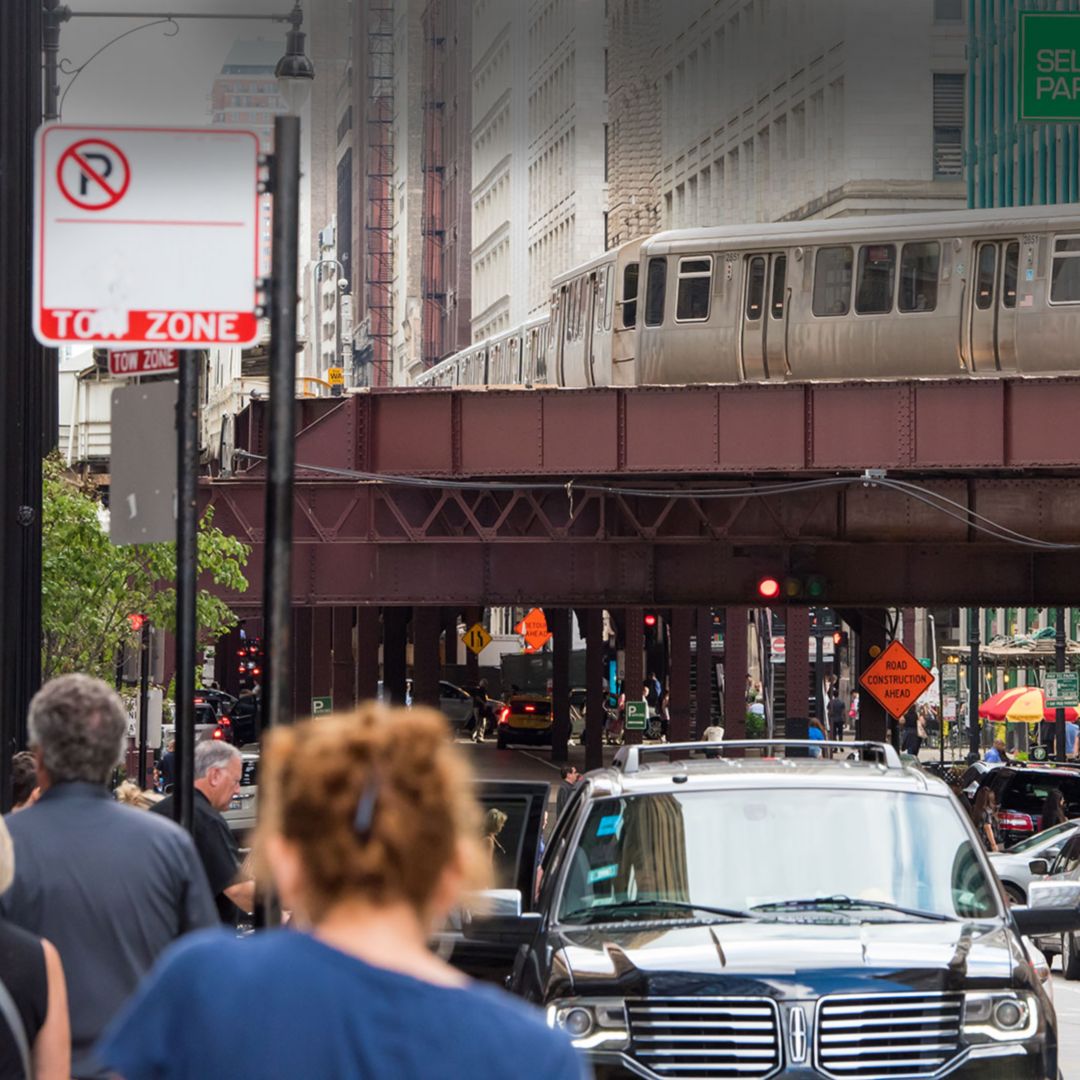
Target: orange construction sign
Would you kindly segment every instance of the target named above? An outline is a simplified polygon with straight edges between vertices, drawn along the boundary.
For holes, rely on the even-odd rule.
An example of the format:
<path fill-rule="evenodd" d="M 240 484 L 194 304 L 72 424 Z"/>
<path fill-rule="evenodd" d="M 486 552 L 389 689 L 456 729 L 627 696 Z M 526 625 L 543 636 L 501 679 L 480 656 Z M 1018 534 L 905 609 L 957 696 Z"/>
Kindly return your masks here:
<path fill-rule="evenodd" d="M 934 677 L 905 646 L 898 641 L 893 641 L 862 674 L 859 681 L 861 686 L 882 705 L 885 710 L 896 719 L 900 718 L 934 681 Z"/>
<path fill-rule="evenodd" d="M 539 651 L 552 636 L 548 628 L 545 615 L 541 609 L 535 608 L 528 613 L 524 619 L 515 626 L 515 632 L 523 636 L 527 652 Z"/>

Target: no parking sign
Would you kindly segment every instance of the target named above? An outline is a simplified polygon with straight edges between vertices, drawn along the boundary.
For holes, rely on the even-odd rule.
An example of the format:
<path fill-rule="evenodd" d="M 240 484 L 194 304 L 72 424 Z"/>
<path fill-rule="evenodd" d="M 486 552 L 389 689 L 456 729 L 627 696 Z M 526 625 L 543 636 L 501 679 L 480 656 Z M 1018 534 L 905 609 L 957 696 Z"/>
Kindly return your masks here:
<path fill-rule="evenodd" d="M 45 344 L 127 345 L 150 348 L 166 346 L 249 345 L 257 338 L 256 299 L 259 248 L 258 137 L 254 132 L 217 128 L 99 127 L 53 124 L 38 129 L 35 192 L 34 320 L 36 337 Z"/>

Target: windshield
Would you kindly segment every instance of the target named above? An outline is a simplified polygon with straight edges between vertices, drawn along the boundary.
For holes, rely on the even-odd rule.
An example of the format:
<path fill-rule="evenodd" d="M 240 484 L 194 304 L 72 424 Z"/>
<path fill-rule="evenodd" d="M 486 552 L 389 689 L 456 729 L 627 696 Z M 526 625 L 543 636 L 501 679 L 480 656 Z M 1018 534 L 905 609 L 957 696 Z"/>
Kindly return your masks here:
<path fill-rule="evenodd" d="M 890 919 L 914 917 L 981 918 L 998 914 L 998 905 L 956 807 L 947 799 L 900 793 L 851 790 L 761 789 L 692 792 L 605 799 L 594 804 L 570 863 L 559 910 L 560 921 L 574 923 L 688 916 L 693 906 L 755 917 L 776 917 L 776 906 L 799 901 L 800 917 L 819 906 L 830 917 Z"/>
<path fill-rule="evenodd" d="M 1046 846 L 1052 846 L 1056 843 L 1060 843 L 1063 838 L 1077 828 L 1077 822 L 1071 821 L 1060 824 L 1040 833 L 1020 841 L 1007 849 L 1007 854 L 1020 854 L 1035 849 L 1039 849 Z"/>

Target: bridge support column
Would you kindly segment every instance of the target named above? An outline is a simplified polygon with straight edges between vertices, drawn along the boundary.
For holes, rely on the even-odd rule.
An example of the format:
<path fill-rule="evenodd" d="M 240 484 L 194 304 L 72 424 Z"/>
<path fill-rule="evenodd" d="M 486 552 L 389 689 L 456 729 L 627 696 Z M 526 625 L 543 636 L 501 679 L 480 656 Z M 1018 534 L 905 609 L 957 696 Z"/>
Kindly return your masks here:
<path fill-rule="evenodd" d="M 886 612 L 881 609 L 860 609 L 860 621 L 858 667 L 858 677 L 863 673 L 887 645 L 887 623 Z M 883 707 L 865 690 L 859 690 L 859 712 L 856 733 L 857 738 L 865 740 L 885 741 L 889 738 L 888 717 Z"/>
<path fill-rule="evenodd" d="M 404 706 L 406 702 L 407 662 L 407 631 L 410 609 L 406 607 L 391 606 L 383 608 L 383 682 L 384 700 L 396 707 Z"/>
<path fill-rule="evenodd" d="M 312 657 L 313 611 L 307 607 L 293 608 L 293 656 L 292 660 L 293 680 L 293 715 L 297 720 L 310 716 L 312 692 Z"/>
<path fill-rule="evenodd" d="M 312 675 L 312 697 L 332 696 L 333 609 L 326 607 L 312 609 L 312 651 L 311 655 Z"/>
<path fill-rule="evenodd" d="M 669 736 L 669 742 L 684 742 L 690 740 L 691 732 L 690 669 L 690 638 L 694 620 L 694 610 L 689 608 L 674 608 L 672 612 L 670 628 L 670 641 Z"/>
<path fill-rule="evenodd" d="M 439 643 L 441 631 L 440 610 L 434 606 L 413 607 L 412 618 L 413 644 L 413 701 L 438 709 L 439 703 L 440 659 L 439 654 Z"/>
<path fill-rule="evenodd" d="M 336 711 L 348 711 L 356 706 L 356 669 L 353 651 L 353 632 L 355 607 L 339 607 L 332 608 L 332 682 L 331 693 Z"/>
<path fill-rule="evenodd" d="M 553 711 L 552 752 L 551 756 L 554 763 L 562 763 L 568 761 L 568 749 L 571 732 L 571 722 L 569 705 L 570 677 L 569 671 L 571 647 L 571 613 L 568 609 L 558 608 L 547 610 L 548 627 L 552 634 L 552 707 Z"/>
<path fill-rule="evenodd" d="M 694 708 L 694 738 L 701 740 L 704 736 L 704 731 L 712 723 L 712 649 L 711 644 L 713 623 L 712 608 L 702 607 L 696 611 L 696 688 Z"/>
<path fill-rule="evenodd" d="M 644 683 L 644 609 L 639 607 L 630 607 L 625 610 L 625 623 L 626 627 L 625 642 L 624 682 L 626 700 L 641 700 Z M 625 730 L 624 741 L 631 745 L 641 743 L 644 732 L 637 730 Z M 654 711 L 659 704 L 651 694 L 647 702 Z"/>
<path fill-rule="evenodd" d="M 380 650 L 381 630 L 380 609 L 376 606 L 359 606 L 356 611 L 356 665 L 355 680 L 357 700 L 361 702 L 370 701 L 376 699 L 380 672 Z"/>
<path fill-rule="evenodd" d="M 724 722 L 726 739 L 737 740 L 746 738 L 746 686 L 748 662 L 747 629 L 749 608 L 734 605 L 725 611 L 724 659 Z"/>
<path fill-rule="evenodd" d="M 586 748 L 585 763 L 588 770 L 599 768 L 603 766 L 603 733 L 605 717 L 605 696 L 603 686 L 604 671 L 603 628 L 603 611 L 598 608 L 590 608 L 583 611 L 584 633 L 586 641 Z"/>
<path fill-rule="evenodd" d="M 784 734 L 790 738 L 808 738 L 808 721 L 810 714 L 809 609 L 801 605 L 788 605 L 785 610 L 785 658 L 786 670 L 785 693 L 786 701 Z"/>

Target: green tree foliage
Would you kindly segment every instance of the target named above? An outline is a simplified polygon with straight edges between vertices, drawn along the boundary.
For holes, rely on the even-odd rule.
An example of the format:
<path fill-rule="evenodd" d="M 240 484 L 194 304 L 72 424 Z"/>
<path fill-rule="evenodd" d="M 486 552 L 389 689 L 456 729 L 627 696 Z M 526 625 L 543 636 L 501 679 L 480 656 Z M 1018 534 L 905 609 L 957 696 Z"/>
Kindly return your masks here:
<path fill-rule="evenodd" d="M 111 678 L 118 648 L 131 633 L 127 615 L 145 613 L 157 627 L 175 631 L 175 543 L 115 547 L 109 540 L 103 509 L 92 488 L 84 486 L 67 474 L 59 456 L 47 458 L 43 471 L 42 666 L 44 679 L 76 670 Z M 213 508 L 208 508 L 199 524 L 198 557 L 200 574 L 215 586 L 234 592 L 244 592 L 248 584 L 243 572 L 251 549 L 213 526 Z M 232 628 L 238 620 L 224 601 L 203 588 L 197 595 L 197 621 L 201 640 L 208 643 Z"/>

